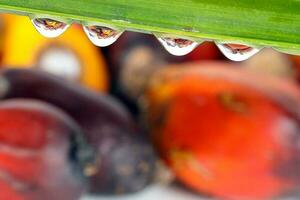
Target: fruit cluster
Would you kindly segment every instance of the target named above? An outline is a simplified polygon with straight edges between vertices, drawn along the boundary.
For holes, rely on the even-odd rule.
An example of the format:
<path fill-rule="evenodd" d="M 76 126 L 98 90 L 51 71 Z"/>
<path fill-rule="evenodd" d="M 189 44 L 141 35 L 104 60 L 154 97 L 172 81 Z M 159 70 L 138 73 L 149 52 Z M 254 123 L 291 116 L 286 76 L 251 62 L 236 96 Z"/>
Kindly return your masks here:
<path fill-rule="evenodd" d="M 83 31 L 74 25 L 65 34 L 52 40 L 41 37 L 27 20 L 21 17 L 2 15 L 3 35 L 0 35 L 1 64 L 0 75 L 0 200 L 77 200 L 87 193 L 95 195 L 117 195 L 137 192 L 154 183 L 171 180 L 162 180 L 161 165 L 166 165 L 176 180 L 199 193 L 211 195 L 220 199 L 245 200 L 265 200 L 286 196 L 299 198 L 300 176 L 300 90 L 298 85 L 300 64 L 299 57 L 285 55 L 269 49 L 264 49 L 254 57 L 239 64 L 226 62 L 224 57 L 212 43 L 206 42 L 190 54 L 182 57 L 174 57 L 164 52 L 163 48 L 157 48 L 157 42 L 152 36 L 125 32 L 115 45 L 101 50 L 95 47 L 82 37 Z M 113 33 L 108 29 L 100 32 L 103 36 Z M 47 25 L 62 27 L 56 21 Z M 176 40 L 183 46 L 186 41 Z"/>

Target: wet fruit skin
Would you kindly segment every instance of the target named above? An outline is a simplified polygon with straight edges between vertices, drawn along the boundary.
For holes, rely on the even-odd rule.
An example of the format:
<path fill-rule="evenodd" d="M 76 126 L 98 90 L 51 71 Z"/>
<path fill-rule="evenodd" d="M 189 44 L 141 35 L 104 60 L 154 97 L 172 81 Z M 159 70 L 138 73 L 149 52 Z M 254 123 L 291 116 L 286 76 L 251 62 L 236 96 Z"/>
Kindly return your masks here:
<path fill-rule="evenodd" d="M 153 78 L 145 96 L 148 104 L 148 119 L 155 143 L 162 157 L 175 173 L 179 180 L 197 191 L 212 194 L 225 199 L 267 199 L 299 189 L 300 185 L 299 128 L 299 109 L 300 97 L 299 92 L 295 86 L 288 83 L 277 80 L 268 81 L 266 77 L 260 78 L 239 70 L 226 68 L 226 64 L 214 62 L 210 63 L 196 64 L 175 69 L 170 68 L 159 73 Z"/>
<path fill-rule="evenodd" d="M 96 154 L 96 173 L 91 176 L 90 180 L 91 192 L 96 193 L 118 194 L 135 192 L 142 189 L 150 183 L 151 183 L 155 169 L 156 156 L 150 143 L 141 137 L 140 131 L 128 112 L 118 101 L 111 97 L 86 90 L 78 85 L 63 81 L 54 76 L 39 71 L 31 70 L 3 69 L 0 73 L 4 84 L 1 86 L 8 85 L 7 90 L 3 90 L 3 98 L 6 99 L 19 97 L 24 98 L 30 98 L 42 100 L 52 104 L 60 108 L 70 115 L 81 127 L 88 141 L 94 149 Z"/>
<path fill-rule="evenodd" d="M 80 135 L 80 130 L 72 120 L 59 110 L 47 104 L 37 101 L 21 99 L 23 100 L 9 100 L 0 102 L 0 199 L 7 200 L 51 200 L 55 199 L 60 200 L 74 200 L 79 199 L 85 189 L 83 176 L 81 174 L 80 170 L 81 161 L 76 158 L 71 156 L 80 152 L 75 150 L 73 145 L 79 145 L 74 139 Z"/>

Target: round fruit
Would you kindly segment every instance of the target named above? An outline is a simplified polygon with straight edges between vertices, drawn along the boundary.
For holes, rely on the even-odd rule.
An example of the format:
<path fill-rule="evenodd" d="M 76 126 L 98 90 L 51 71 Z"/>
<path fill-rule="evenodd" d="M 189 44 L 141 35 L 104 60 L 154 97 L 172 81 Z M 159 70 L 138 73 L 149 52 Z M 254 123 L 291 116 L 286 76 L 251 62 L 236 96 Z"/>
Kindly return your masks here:
<path fill-rule="evenodd" d="M 50 105 L 36 101 L 30 100 L 9 100 L 0 102 L 0 199 L 19 200 L 72 200 L 79 199 L 84 191 L 84 181 L 81 173 L 83 165 L 83 144 L 80 135 L 80 129 L 63 113 Z"/>
<path fill-rule="evenodd" d="M 87 87 L 99 91 L 108 91 L 108 74 L 106 65 L 103 57 L 100 52 L 87 38 L 83 30 L 75 25 L 71 26 L 64 34 L 59 37 L 53 39 L 45 38 L 37 32 L 28 17 L 25 17 L 13 15 L 3 15 L 6 23 L 4 35 L 4 48 L 2 64 L 6 67 L 32 68 L 33 67 L 46 71 L 64 78 L 68 80 L 78 82 Z"/>
<path fill-rule="evenodd" d="M 86 175 L 90 175 L 91 188 L 91 192 L 96 193 L 116 194 L 136 192 L 144 188 L 152 182 L 155 170 L 156 156 L 150 142 L 142 137 L 141 131 L 136 124 L 126 108 L 118 101 L 111 96 L 100 94 L 86 90 L 78 85 L 69 82 L 63 81 L 52 75 L 39 71 L 33 70 L 5 69 L 0 72 L 0 92 L 3 98 L 29 98 L 42 100 L 52 104 L 60 108 L 72 117 L 82 129 L 89 143 L 95 149 L 97 165 L 92 170 L 88 170 Z"/>
<path fill-rule="evenodd" d="M 248 73 L 240 69 L 233 69 L 222 63 L 212 62 L 177 68 L 169 68 L 158 73 L 151 83 L 146 94 L 148 118 L 155 142 L 163 159 L 167 162 L 180 180 L 187 185 L 199 191 L 212 194 L 227 199 L 266 199 L 295 191 L 300 188 L 300 132 L 300 94 L 296 87 L 289 83 Z"/>
<path fill-rule="evenodd" d="M 292 62 L 291 61 L 290 57 L 285 54 L 279 52 L 270 48 L 265 48 L 260 51 L 260 53 L 245 61 L 241 63 L 243 67 L 254 72 L 256 72 L 262 75 L 272 75 L 284 78 L 293 79 L 295 79 L 297 74 Z"/>

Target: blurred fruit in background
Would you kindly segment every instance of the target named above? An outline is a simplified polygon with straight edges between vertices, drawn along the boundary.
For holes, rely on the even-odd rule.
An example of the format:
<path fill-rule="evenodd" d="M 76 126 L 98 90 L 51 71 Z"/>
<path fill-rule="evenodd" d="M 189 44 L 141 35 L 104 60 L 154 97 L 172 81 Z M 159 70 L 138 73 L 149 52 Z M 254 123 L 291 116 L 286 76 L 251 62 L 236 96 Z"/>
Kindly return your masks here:
<path fill-rule="evenodd" d="M 93 140 L 92 146 L 96 148 L 99 160 L 98 173 L 91 177 L 90 192 L 94 194 L 118 194 L 116 195 L 134 193 L 140 191 L 146 187 L 153 183 L 156 170 L 156 157 L 152 147 L 149 142 L 140 136 L 133 135 L 125 131 L 119 130 L 120 131 L 112 130 L 103 130 L 108 127 L 104 127 L 101 131 L 103 133 L 96 135 L 89 135 Z"/>
<path fill-rule="evenodd" d="M 146 46 L 138 46 L 128 51 L 127 55 L 125 56 L 121 67 L 119 80 L 119 84 L 125 94 L 133 99 L 138 99 L 142 95 L 147 84 L 152 75 L 166 64 L 164 60 L 159 58 L 159 57 L 154 50 Z"/>
<path fill-rule="evenodd" d="M 181 65 L 164 69 L 154 76 L 145 95 L 144 103 L 146 114 L 154 142 L 163 158 L 171 168 L 179 180 L 197 191 L 215 195 L 227 199 L 267 199 L 290 192 L 295 191 L 300 188 L 300 149 L 299 145 L 300 95 L 298 88 L 287 80 L 282 81 L 268 76 L 263 76 L 240 69 L 237 64 L 235 69 L 229 64 L 218 62 L 207 62 Z"/>
<path fill-rule="evenodd" d="M 113 69 L 113 73 L 123 94 L 130 98 L 131 100 L 135 100 L 143 93 L 144 89 L 154 72 L 164 67 L 168 63 L 181 63 L 189 61 L 209 60 L 220 59 L 222 56 L 215 44 L 210 42 L 205 42 L 198 47 L 188 55 L 179 57 L 169 54 L 158 41 L 154 36 L 140 33 L 125 32 L 115 45 L 109 46 L 109 59 Z"/>
<path fill-rule="evenodd" d="M 186 56 L 174 56 L 167 52 L 157 39 L 152 35 L 133 32 L 124 32 L 117 42 L 107 48 L 103 49 L 106 56 L 111 74 L 111 94 L 115 96 L 124 103 L 133 115 L 134 117 L 138 118 L 140 111 L 137 104 L 139 98 L 144 92 L 144 90 L 150 79 L 155 72 L 163 68 L 170 63 L 180 63 L 197 60 L 220 59 L 222 56 L 216 46 L 212 43 L 206 42 L 198 47 L 191 53 Z"/>
<path fill-rule="evenodd" d="M 300 56 L 291 56 L 291 58 L 294 63 L 297 67 L 300 67 Z"/>
<path fill-rule="evenodd" d="M 0 64 L 2 59 L 4 49 L 3 46 L 4 41 L 3 37 L 5 28 L 4 17 L 1 13 L 0 16 Z"/>
<path fill-rule="evenodd" d="M 155 170 L 156 160 L 156 156 L 150 143 L 141 132 L 125 107 L 112 97 L 95 93 L 87 90 L 74 83 L 63 81 L 52 75 L 41 71 L 32 70 L 10 69 L 2 69 L 0 75 L 2 84 L 6 84 L 6 86 L 2 86 L 1 96 L 4 98 L 29 98 L 42 100 L 52 104 L 60 108 L 70 115 L 80 126 L 89 143 L 94 149 L 96 153 L 96 167 L 87 168 L 86 173 L 90 178 L 91 192 L 104 194 L 119 194 L 136 192 L 144 188 L 152 182 Z"/>
<path fill-rule="evenodd" d="M 292 55 L 289 56 L 293 63 L 295 67 L 297 73 L 297 77 L 299 81 L 300 79 L 300 56 L 290 56 Z"/>
<path fill-rule="evenodd" d="M 0 102 L 0 192 L 0 199 L 5 200 L 71 200 L 78 200 L 85 190 L 84 181 L 81 171 L 84 164 L 80 157 L 85 150 L 82 149 L 83 141 L 80 135 L 81 133 L 79 128 L 72 120 L 59 110 L 47 104 L 38 101 L 28 100 L 9 100 Z"/>
<path fill-rule="evenodd" d="M 1 15 L 4 19 L 5 26 L 3 40 L 4 42 L 3 47 L 4 51 L 3 54 L 2 65 L 6 67 L 23 68 L 35 68 L 46 71 L 64 78 L 68 80 L 78 82 L 87 87 L 88 88 L 99 91 L 107 91 L 109 87 L 109 79 L 106 64 L 104 58 L 98 48 L 93 45 L 88 39 L 80 26 L 74 25 L 69 28 L 63 35 L 57 38 L 53 39 L 46 38 L 40 35 L 34 27 L 28 17 L 11 15 Z"/>
<path fill-rule="evenodd" d="M 159 43 L 156 38 L 151 35 L 129 32 L 125 32 L 118 40 L 114 45 L 110 46 L 107 50 L 108 58 L 108 62 L 111 67 L 111 71 L 113 83 L 112 82 L 113 88 L 112 92 L 116 95 L 122 99 L 127 103 L 131 103 L 130 107 L 134 107 L 135 102 L 142 92 L 144 87 L 147 83 L 149 79 L 154 72 L 159 69 L 165 64 L 171 60 L 173 56 L 167 53 L 163 47 Z M 177 61 L 182 60 L 182 58 L 174 57 Z"/>
<path fill-rule="evenodd" d="M 127 41 L 120 40 L 124 43 L 120 46 L 117 46 L 115 50 L 118 53 L 123 55 L 115 59 L 118 63 L 117 64 L 117 68 L 119 68 L 119 75 L 118 83 L 124 94 L 134 100 L 138 99 L 138 97 L 142 94 L 145 87 L 149 79 L 153 73 L 161 68 L 166 64 L 170 57 L 164 49 L 156 48 L 154 46 L 153 40 L 156 39 L 146 35 L 136 34 L 127 34 L 123 39 Z"/>
<path fill-rule="evenodd" d="M 216 45 L 212 42 L 206 42 L 202 43 L 194 50 L 190 53 L 185 56 L 184 57 L 184 61 L 190 62 L 191 61 L 211 60 L 219 60 L 223 58 L 225 59 L 225 58 L 221 52 L 219 50 Z"/>
<path fill-rule="evenodd" d="M 295 79 L 296 77 L 296 71 L 290 58 L 288 55 L 278 52 L 270 48 L 267 48 L 263 49 L 257 54 L 251 58 L 241 63 L 243 67 L 247 68 L 247 69 L 260 74 L 261 75 L 272 75 L 284 78 L 291 79 Z"/>

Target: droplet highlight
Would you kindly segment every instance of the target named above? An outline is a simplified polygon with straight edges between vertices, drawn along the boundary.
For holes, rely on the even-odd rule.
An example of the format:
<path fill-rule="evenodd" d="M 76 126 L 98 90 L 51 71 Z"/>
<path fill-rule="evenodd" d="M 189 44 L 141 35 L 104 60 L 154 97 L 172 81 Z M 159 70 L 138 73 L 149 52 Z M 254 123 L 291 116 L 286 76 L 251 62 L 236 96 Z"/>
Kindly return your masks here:
<path fill-rule="evenodd" d="M 160 42 L 169 53 L 176 56 L 182 56 L 186 55 L 195 49 L 199 44 L 199 43 L 186 39 L 177 38 L 165 37 L 158 37 L 159 42 Z"/>
<path fill-rule="evenodd" d="M 233 61 L 243 61 L 248 59 L 260 51 L 260 49 L 252 47 L 246 45 L 236 44 L 224 43 L 222 44 L 217 44 L 218 47 L 223 54 L 229 59 Z"/>
<path fill-rule="evenodd" d="M 66 31 L 69 26 L 69 25 L 63 22 L 47 18 L 36 18 L 31 20 L 34 26 L 39 33 L 44 36 L 50 38 L 54 38 L 59 36 Z"/>
<path fill-rule="evenodd" d="M 101 26 L 97 26 L 93 25 L 95 26 L 83 26 L 84 30 L 88 37 L 94 45 L 101 47 L 105 47 L 110 45 L 112 44 L 122 35 L 123 31 L 118 30 L 107 27 Z"/>

